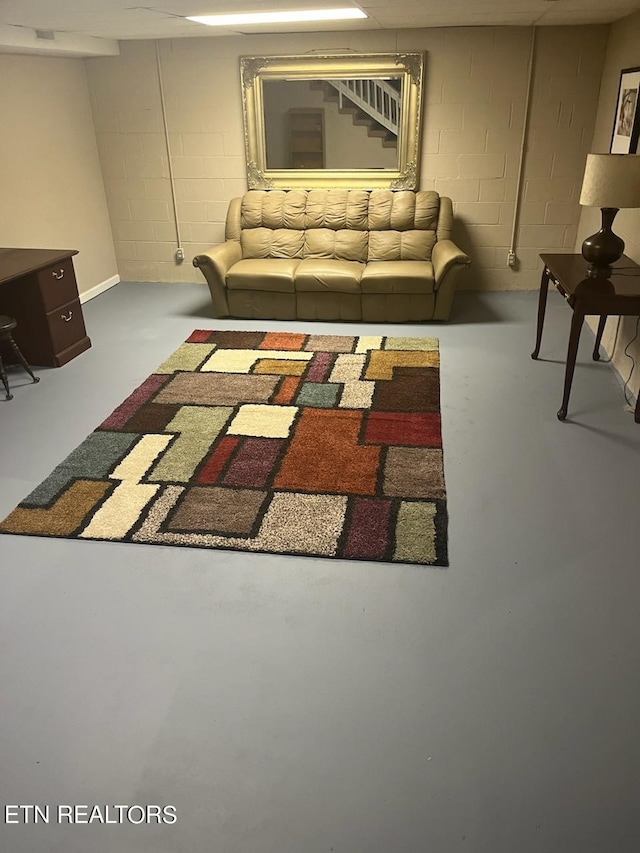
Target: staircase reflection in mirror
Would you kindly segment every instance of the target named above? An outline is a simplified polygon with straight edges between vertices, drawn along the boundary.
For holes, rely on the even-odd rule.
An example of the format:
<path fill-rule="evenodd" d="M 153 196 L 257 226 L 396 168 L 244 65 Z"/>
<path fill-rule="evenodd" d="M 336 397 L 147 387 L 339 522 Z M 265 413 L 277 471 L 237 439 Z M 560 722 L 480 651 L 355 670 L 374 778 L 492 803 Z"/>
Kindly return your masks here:
<path fill-rule="evenodd" d="M 402 78 L 398 76 L 385 79 L 357 78 L 302 80 L 264 80 L 263 85 L 267 169 L 398 169 L 398 136 L 401 123 L 401 96 Z"/>

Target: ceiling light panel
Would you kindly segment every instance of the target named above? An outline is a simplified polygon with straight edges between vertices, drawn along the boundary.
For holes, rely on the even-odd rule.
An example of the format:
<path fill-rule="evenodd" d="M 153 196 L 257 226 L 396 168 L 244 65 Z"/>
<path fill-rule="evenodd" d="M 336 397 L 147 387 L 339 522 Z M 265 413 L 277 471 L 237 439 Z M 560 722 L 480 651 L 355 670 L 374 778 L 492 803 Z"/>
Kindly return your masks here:
<path fill-rule="evenodd" d="M 227 14 L 187 16 L 187 20 L 211 26 L 231 27 L 241 25 L 252 25 L 290 23 L 300 23 L 324 21 L 334 21 L 360 19 L 368 18 L 360 8 L 350 7 L 348 8 L 305 10 L 296 10 Z"/>

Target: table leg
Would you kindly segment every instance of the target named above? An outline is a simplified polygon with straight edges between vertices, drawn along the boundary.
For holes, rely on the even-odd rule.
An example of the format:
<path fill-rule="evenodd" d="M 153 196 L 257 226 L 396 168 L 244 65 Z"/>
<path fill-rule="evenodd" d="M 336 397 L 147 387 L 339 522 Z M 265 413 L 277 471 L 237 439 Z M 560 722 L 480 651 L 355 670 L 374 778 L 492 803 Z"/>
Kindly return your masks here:
<path fill-rule="evenodd" d="M 7 375 L 5 370 L 3 361 L 0 355 L 0 379 L 1 379 L 6 391 L 6 400 L 9 400 L 13 398 L 13 395 L 11 394 Z"/>
<path fill-rule="evenodd" d="M 549 272 L 545 265 L 542 275 L 540 286 L 538 312 L 537 324 L 536 341 L 534 350 L 531 354 L 531 359 L 537 359 L 539 354 L 543 328 L 544 322 L 549 282 Z"/>
<path fill-rule="evenodd" d="M 558 420 L 564 420 L 566 417 L 577 353 L 580 336 L 585 314 L 581 305 L 576 302 L 572 319 L 566 364 L 564 390 L 562 404 L 557 414 Z"/>
<path fill-rule="evenodd" d="M 601 341 L 608 316 L 609 315 L 601 315 L 599 321 L 593 354 L 593 360 L 598 361 L 600 360 L 600 356 L 599 351 Z"/>

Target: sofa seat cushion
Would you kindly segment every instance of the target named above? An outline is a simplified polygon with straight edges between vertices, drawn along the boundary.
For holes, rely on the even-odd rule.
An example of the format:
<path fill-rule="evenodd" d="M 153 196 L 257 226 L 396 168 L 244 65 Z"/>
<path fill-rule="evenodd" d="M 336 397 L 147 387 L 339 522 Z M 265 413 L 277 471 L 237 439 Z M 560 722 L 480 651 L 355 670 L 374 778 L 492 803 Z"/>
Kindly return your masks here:
<path fill-rule="evenodd" d="M 433 266 L 430 261 L 371 261 L 366 266 L 362 276 L 361 285 L 363 293 L 407 294 L 426 293 L 434 293 L 434 277 Z"/>
<path fill-rule="evenodd" d="M 366 265 L 359 262 L 320 258 L 304 258 L 298 265 L 295 272 L 295 288 L 297 292 L 324 291 L 361 294 L 360 282 Z"/>
<path fill-rule="evenodd" d="M 234 264 L 227 273 L 226 282 L 227 288 L 231 290 L 257 290 L 288 293 L 294 293 L 294 274 L 301 261 L 297 259 L 243 259 Z"/>

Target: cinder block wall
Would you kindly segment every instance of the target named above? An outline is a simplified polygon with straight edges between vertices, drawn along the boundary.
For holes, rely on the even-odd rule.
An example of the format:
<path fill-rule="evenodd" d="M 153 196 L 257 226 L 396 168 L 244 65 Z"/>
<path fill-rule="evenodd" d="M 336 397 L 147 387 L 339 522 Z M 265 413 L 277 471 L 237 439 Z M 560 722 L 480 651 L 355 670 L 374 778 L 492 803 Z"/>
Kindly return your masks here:
<path fill-rule="evenodd" d="M 532 32 L 531 28 L 485 27 L 331 33 L 295 36 L 295 51 L 376 52 L 427 51 L 420 186 L 452 197 L 456 215 L 455 239 L 470 253 L 474 264 L 465 286 L 474 289 L 528 289 L 538 287 L 541 250 L 573 251 L 579 214 L 578 199 L 585 159 L 592 137 L 608 27 L 551 27 L 538 30 L 535 70 L 518 237 L 518 266 L 515 271 L 505 266 L 514 212 L 527 83 L 527 68 Z M 161 41 L 160 46 L 180 226 L 187 259 L 181 266 L 174 262 L 175 241 L 154 42 L 121 42 L 121 56 L 86 60 L 97 137 L 120 274 L 123 280 L 201 281 L 200 273 L 189 264 L 194 254 L 223 240 L 227 201 L 246 190 L 239 61 L 241 55 L 271 55 L 292 53 L 290 36 L 245 36 Z"/>

